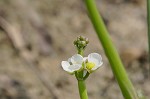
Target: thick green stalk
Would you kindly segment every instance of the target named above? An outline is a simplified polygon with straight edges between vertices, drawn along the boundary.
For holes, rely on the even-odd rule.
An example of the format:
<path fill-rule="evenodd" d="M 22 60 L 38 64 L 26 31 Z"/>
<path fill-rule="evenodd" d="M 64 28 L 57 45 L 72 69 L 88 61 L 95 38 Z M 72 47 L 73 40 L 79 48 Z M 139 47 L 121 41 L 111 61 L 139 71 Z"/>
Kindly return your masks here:
<path fill-rule="evenodd" d="M 98 11 L 94 0 L 85 0 L 85 4 L 86 4 L 89 16 L 94 27 L 97 33 L 99 40 L 100 40 L 105 52 L 105 54 L 106 54 L 111 65 L 112 70 L 116 79 L 117 80 L 123 95 L 125 99 L 138 99 L 138 97 L 135 90 L 134 89 L 133 85 L 132 84 L 128 78 L 128 77 L 125 70 L 120 58 L 112 42 L 107 30 L 101 17 Z"/>
<path fill-rule="evenodd" d="M 80 97 L 80 99 L 88 99 L 87 91 L 86 88 L 85 81 L 83 80 L 78 80 L 78 85 Z"/>
<path fill-rule="evenodd" d="M 147 18 L 148 32 L 148 39 L 149 53 L 149 67 L 148 76 L 150 76 L 150 0 L 147 0 Z"/>

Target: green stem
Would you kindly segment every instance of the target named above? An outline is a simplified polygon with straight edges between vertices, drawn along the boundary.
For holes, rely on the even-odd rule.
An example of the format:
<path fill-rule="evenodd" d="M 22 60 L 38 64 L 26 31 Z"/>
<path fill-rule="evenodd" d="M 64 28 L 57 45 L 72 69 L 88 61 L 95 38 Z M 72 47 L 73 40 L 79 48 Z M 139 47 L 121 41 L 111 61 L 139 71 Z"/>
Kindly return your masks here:
<path fill-rule="evenodd" d="M 82 57 L 84 53 L 83 54 L 84 50 L 82 49 L 78 49 L 78 55 L 79 53 Z"/>
<path fill-rule="evenodd" d="M 149 70 L 148 70 L 148 76 L 150 76 L 150 0 L 147 0 L 147 26 L 148 26 L 148 46 L 149 46 Z M 150 77 L 149 78 L 150 78 Z"/>
<path fill-rule="evenodd" d="M 125 99 L 138 99 L 138 97 L 135 90 L 134 89 L 133 85 L 132 84 L 128 78 L 128 77 L 125 70 L 120 58 L 113 44 L 112 43 L 111 39 L 105 26 L 101 16 L 100 15 L 98 11 L 94 0 L 85 0 L 85 4 L 86 4 L 89 16 L 94 27 L 97 33 L 98 37 L 101 42 L 104 49 L 105 53 L 106 54 L 111 65 L 112 70 L 116 79 L 117 80 L 123 95 Z"/>
<path fill-rule="evenodd" d="M 79 77 L 77 78 L 78 80 L 78 86 L 80 97 L 80 99 L 88 99 L 88 97 L 86 87 L 85 81 L 82 79 L 84 79 L 83 76 L 83 71 L 76 73 L 76 77 Z M 78 49 L 78 54 L 82 55 L 83 57 L 83 54 L 84 50 L 82 49 Z M 81 80 L 78 79 L 82 78 L 81 79 Z"/>
<path fill-rule="evenodd" d="M 83 77 L 83 71 L 79 71 L 78 73 L 77 71 L 78 80 L 79 78 L 82 79 Z M 84 50 L 82 49 L 78 49 L 78 55 L 79 53 L 82 57 L 84 53 Z"/>
<path fill-rule="evenodd" d="M 78 85 L 80 97 L 80 99 L 88 99 L 87 91 L 86 88 L 85 81 L 83 80 L 78 80 Z"/>

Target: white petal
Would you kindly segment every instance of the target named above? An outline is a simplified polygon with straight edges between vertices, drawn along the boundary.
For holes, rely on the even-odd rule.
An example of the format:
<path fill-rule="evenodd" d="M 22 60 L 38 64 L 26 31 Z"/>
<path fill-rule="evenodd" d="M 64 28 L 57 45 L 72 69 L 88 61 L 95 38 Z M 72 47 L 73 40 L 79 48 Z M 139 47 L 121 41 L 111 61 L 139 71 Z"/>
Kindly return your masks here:
<path fill-rule="evenodd" d="M 95 67 L 92 68 L 92 71 L 94 71 L 101 67 L 103 63 L 102 61 L 100 64 L 95 66 Z"/>
<path fill-rule="evenodd" d="M 87 70 L 84 70 L 83 73 L 83 77 L 87 74 Z"/>
<path fill-rule="evenodd" d="M 85 57 L 83 58 L 84 62 L 89 58 L 87 57 Z"/>
<path fill-rule="evenodd" d="M 96 53 L 92 53 L 88 55 L 88 62 L 91 62 L 96 63 L 94 64 L 99 66 L 101 64 L 102 60 L 102 58 L 100 54 Z"/>
<path fill-rule="evenodd" d="M 61 62 L 62 68 L 66 71 L 68 71 L 68 69 L 70 66 L 69 62 L 67 61 L 63 61 Z"/>
<path fill-rule="evenodd" d="M 77 65 L 70 65 L 68 69 L 68 72 L 73 72 L 78 70 L 81 69 L 82 65 L 75 64 Z"/>
<path fill-rule="evenodd" d="M 68 60 L 69 64 L 71 62 L 71 58 L 69 58 Z"/>
<path fill-rule="evenodd" d="M 77 54 L 75 54 L 75 55 L 71 57 L 71 60 L 72 64 L 82 64 L 83 60 L 83 57 L 81 55 Z"/>

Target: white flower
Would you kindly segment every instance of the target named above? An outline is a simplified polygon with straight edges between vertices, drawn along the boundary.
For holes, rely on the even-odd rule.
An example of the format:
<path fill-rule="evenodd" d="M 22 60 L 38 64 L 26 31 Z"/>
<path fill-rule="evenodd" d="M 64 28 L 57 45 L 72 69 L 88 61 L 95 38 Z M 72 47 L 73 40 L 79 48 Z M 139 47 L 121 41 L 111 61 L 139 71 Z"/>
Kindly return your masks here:
<path fill-rule="evenodd" d="M 72 74 L 73 73 L 76 71 L 80 70 L 82 68 L 83 58 L 81 55 L 77 54 L 73 55 L 70 59 L 69 57 L 68 61 L 62 61 L 62 63 L 61 64 L 63 69 L 68 72 Z"/>
<path fill-rule="evenodd" d="M 91 73 L 92 72 L 96 70 L 100 67 L 103 65 L 101 64 L 103 64 L 101 55 L 100 55 L 97 53 L 92 53 L 87 56 L 89 57 L 84 58 L 85 62 L 85 67 L 87 70 L 87 71 Z M 86 61 L 87 61 L 87 62 L 86 63 Z"/>
<path fill-rule="evenodd" d="M 84 76 L 87 74 L 88 71 L 90 73 L 96 70 L 100 67 L 103 65 L 101 64 L 103 64 L 101 55 L 100 55 L 97 53 L 92 53 L 87 56 L 89 57 L 85 57 L 83 58 L 80 54 L 76 54 L 72 56 L 72 57 L 67 60 L 69 61 L 62 61 L 62 62 L 61 64 L 63 69 L 68 72 L 72 74 L 74 74 L 75 71 L 83 70 Z"/>

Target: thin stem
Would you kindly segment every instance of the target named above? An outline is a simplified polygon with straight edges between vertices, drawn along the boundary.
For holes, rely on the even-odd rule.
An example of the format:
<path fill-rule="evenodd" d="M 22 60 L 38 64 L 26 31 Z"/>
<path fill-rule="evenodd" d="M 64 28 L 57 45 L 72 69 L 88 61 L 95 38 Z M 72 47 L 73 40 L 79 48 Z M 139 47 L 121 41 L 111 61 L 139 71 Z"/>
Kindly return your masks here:
<path fill-rule="evenodd" d="M 76 78 L 78 76 L 77 80 L 78 78 L 78 86 L 80 97 L 80 99 L 88 99 L 88 97 L 86 87 L 85 81 L 83 79 L 83 71 L 76 73 Z M 85 50 L 82 49 L 78 50 L 78 55 L 79 53 L 82 57 L 84 52 L 84 51 Z M 80 78 L 81 78 L 81 79 L 80 80 Z"/>
<path fill-rule="evenodd" d="M 128 77 L 125 70 L 120 58 L 112 42 L 108 32 L 105 26 L 101 16 L 100 15 L 98 11 L 94 0 L 85 0 L 85 4 L 86 4 L 89 16 L 94 27 L 96 32 L 97 32 L 98 37 L 101 42 L 102 45 L 104 49 L 105 53 L 106 54 L 111 65 L 112 70 L 116 79 L 117 80 L 123 95 L 125 99 L 138 99 L 138 97 L 135 90 L 134 89 L 133 85 L 132 84 L 128 78 Z"/>
<path fill-rule="evenodd" d="M 148 39 L 149 53 L 149 67 L 148 74 L 148 78 L 150 78 L 150 0 L 147 0 L 147 19 L 148 33 Z"/>
<path fill-rule="evenodd" d="M 85 50 L 81 49 L 78 49 L 78 55 L 79 53 L 82 57 L 84 53 L 82 52 Z"/>
<path fill-rule="evenodd" d="M 80 99 L 88 99 L 87 91 L 86 88 L 85 81 L 83 80 L 78 80 L 78 85 L 80 97 Z"/>
<path fill-rule="evenodd" d="M 78 73 L 77 71 L 78 80 L 79 78 L 82 79 L 83 77 L 83 71 L 79 71 Z M 84 53 L 84 50 L 82 49 L 78 49 L 78 55 L 79 53 L 82 57 Z"/>

